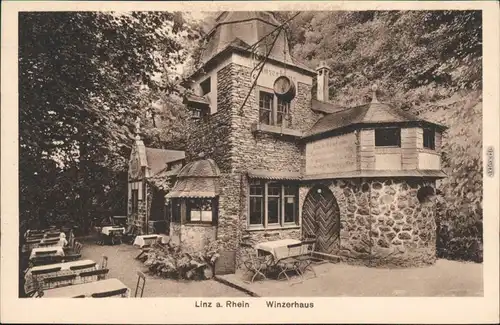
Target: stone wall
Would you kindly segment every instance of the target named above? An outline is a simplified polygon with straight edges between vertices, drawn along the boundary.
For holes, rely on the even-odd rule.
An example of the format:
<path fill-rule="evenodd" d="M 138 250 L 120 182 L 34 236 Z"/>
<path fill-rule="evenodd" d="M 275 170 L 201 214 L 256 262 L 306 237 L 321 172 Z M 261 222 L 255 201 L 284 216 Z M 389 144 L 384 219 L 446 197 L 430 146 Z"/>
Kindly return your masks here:
<path fill-rule="evenodd" d="M 186 153 L 186 159 L 188 162 L 196 159 L 200 153 L 204 154 L 206 158 L 214 159 L 222 173 L 231 171 L 231 152 L 232 145 L 231 136 L 232 132 L 231 117 L 232 101 L 231 94 L 235 91 L 231 79 L 231 65 L 228 65 L 217 72 L 217 97 L 218 107 L 217 112 L 199 119 L 193 119 L 188 122 L 188 135 Z"/>
<path fill-rule="evenodd" d="M 347 262 L 372 266 L 418 266 L 435 263 L 435 228 L 435 206 L 432 200 L 426 203 L 420 203 L 417 197 L 418 190 L 426 185 L 435 189 L 435 184 L 431 181 L 396 179 L 367 179 L 365 180 L 337 180 L 329 182 L 320 182 L 329 187 L 338 203 L 340 211 L 340 250 L 334 253 Z"/>
<path fill-rule="evenodd" d="M 232 133 L 230 139 L 232 143 L 231 147 L 232 165 L 233 169 L 244 172 L 250 169 L 264 169 L 272 171 L 284 171 L 299 172 L 303 166 L 305 158 L 303 145 L 297 142 L 295 138 L 287 137 L 271 134 L 252 133 L 251 125 L 259 122 L 258 91 L 252 90 L 242 110 L 241 107 L 250 89 L 252 82 L 250 76 L 251 69 L 237 64 L 230 64 L 232 83 L 232 114 L 231 127 Z M 311 86 L 303 83 L 298 83 L 297 95 L 291 106 L 292 122 L 292 128 L 298 130 L 308 129 L 320 117 L 311 111 Z M 227 83 L 226 79 L 221 79 L 218 84 Z"/>
<path fill-rule="evenodd" d="M 138 213 L 132 213 L 132 200 L 129 195 L 128 202 L 128 222 L 134 225 L 144 234 L 146 231 L 147 226 L 146 222 L 147 214 L 150 210 L 152 199 L 152 192 L 150 188 L 147 184 L 143 184 L 142 197 L 139 197 L 138 204 Z"/>
<path fill-rule="evenodd" d="M 199 252 L 211 242 L 215 240 L 216 234 L 216 227 L 211 225 L 189 224 L 185 224 L 180 226 L 180 234 L 181 246 L 184 251 Z"/>

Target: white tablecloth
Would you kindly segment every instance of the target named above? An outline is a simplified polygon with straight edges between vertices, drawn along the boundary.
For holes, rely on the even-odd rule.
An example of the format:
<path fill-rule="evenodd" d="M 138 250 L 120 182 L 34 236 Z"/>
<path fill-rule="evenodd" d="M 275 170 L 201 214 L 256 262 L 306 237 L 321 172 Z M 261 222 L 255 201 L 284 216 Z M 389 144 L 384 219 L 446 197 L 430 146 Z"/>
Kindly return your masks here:
<path fill-rule="evenodd" d="M 297 244 L 301 242 L 300 240 L 290 239 L 282 239 L 284 240 L 271 241 L 258 243 L 255 247 L 255 249 L 268 252 L 273 255 L 274 259 L 277 260 L 290 256 L 297 255 L 307 252 L 307 248 L 304 246 L 295 247 L 291 249 L 288 248 L 287 245 Z"/>
<path fill-rule="evenodd" d="M 30 259 L 34 258 L 35 257 L 37 252 L 56 251 L 55 256 L 63 256 L 65 255 L 62 247 L 60 246 L 54 246 L 50 247 L 41 247 L 33 248 L 30 255 Z"/>
<path fill-rule="evenodd" d="M 149 235 L 144 235 L 136 236 L 133 245 L 136 246 L 141 247 L 141 248 L 146 245 L 151 245 L 155 243 L 158 237 L 162 237 L 162 243 L 166 243 L 168 242 L 168 238 L 169 237 L 156 234 L 153 234 Z"/>
<path fill-rule="evenodd" d="M 112 231 L 120 231 L 122 233 L 126 232 L 124 227 L 116 227 L 110 226 L 106 226 L 101 228 L 101 233 L 109 236 L 111 230 Z"/>
<path fill-rule="evenodd" d="M 98 293 L 122 289 L 127 287 L 128 291 L 126 297 L 128 297 L 130 293 L 130 289 L 118 279 L 112 278 L 83 284 L 73 285 L 53 289 L 45 290 L 42 298 L 54 298 L 63 297 L 70 298 L 75 296 L 84 295 L 90 298 L 93 293 Z"/>

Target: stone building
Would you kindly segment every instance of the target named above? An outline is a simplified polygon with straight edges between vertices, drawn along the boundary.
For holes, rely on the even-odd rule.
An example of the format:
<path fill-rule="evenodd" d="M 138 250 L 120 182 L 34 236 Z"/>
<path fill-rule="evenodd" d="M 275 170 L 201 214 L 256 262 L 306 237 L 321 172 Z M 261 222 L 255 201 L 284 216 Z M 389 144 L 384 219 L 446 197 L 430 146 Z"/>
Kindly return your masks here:
<path fill-rule="evenodd" d="M 435 259 L 435 211 L 433 198 L 436 179 L 445 177 L 440 164 L 441 136 L 446 127 L 422 119 L 378 101 L 374 88 L 371 102 L 356 107 L 342 108 L 329 101 L 329 67 L 323 63 L 314 71 L 291 57 L 287 38 L 284 33 L 272 33 L 280 24 L 271 12 L 225 12 L 220 15 L 207 38 L 202 57 L 203 66 L 192 75 L 187 86 L 192 90 L 185 98 L 186 106 L 193 112 L 182 170 L 171 172 L 177 175 L 176 182 L 166 196 L 166 204 L 171 213 L 169 235 L 187 249 L 199 249 L 216 239 L 224 252 L 235 252 L 234 264 L 239 265 L 240 244 L 243 240 L 256 242 L 285 238 L 301 238 L 307 235 L 316 235 L 318 255 L 339 257 L 346 261 L 371 265 L 417 265 L 433 263 Z M 313 95 L 313 81 L 316 81 L 316 91 Z"/>
<path fill-rule="evenodd" d="M 151 148 L 146 147 L 140 137 L 139 132 L 139 126 L 137 126 L 137 134 L 134 145 L 129 160 L 128 183 L 128 223 L 137 227 L 141 233 L 148 233 L 159 232 L 168 234 L 170 217 L 170 209 L 165 206 L 165 195 L 170 189 L 175 182 L 175 176 L 177 172 L 182 166 L 185 160 L 185 153 L 182 151 Z"/>

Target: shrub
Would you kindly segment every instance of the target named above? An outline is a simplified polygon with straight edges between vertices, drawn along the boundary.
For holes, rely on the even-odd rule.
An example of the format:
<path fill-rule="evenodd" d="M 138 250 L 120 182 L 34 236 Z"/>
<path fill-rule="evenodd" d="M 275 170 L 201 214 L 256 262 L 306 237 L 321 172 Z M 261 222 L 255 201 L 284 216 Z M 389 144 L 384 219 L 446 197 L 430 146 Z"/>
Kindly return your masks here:
<path fill-rule="evenodd" d="M 215 263 L 219 256 L 218 247 L 222 244 L 218 241 L 211 242 L 200 251 L 195 252 L 191 251 L 183 251 L 180 246 L 170 242 L 166 244 L 156 243 L 151 250 L 140 259 L 148 268 L 151 273 L 167 278 L 177 279 L 200 280 L 211 279 L 214 274 Z"/>

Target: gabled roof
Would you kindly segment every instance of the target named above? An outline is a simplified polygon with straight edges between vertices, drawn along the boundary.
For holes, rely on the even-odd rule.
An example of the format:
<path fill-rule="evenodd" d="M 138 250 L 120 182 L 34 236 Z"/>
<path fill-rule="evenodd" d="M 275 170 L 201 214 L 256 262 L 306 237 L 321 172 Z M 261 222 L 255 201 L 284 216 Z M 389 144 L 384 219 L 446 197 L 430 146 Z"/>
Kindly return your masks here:
<path fill-rule="evenodd" d="M 308 137 L 316 135 L 354 125 L 371 124 L 378 124 L 397 123 L 408 122 L 432 124 L 441 129 L 445 129 L 447 127 L 421 119 L 410 113 L 393 107 L 389 104 L 373 101 L 371 103 L 346 109 L 329 114 L 319 119 L 311 128 L 311 129 L 305 132 L 304 137 Z"/>
<path fill-rule="evenodd" d="M 157 174 L 165 169 L 167 163 L 180 160 L 185 159 L 185 151 L 171 150 L 164 149 L 150 148 L 146 147 L 145 149 L 146 153 L 147 165 L 150 171 L 150 177 Z"/>

